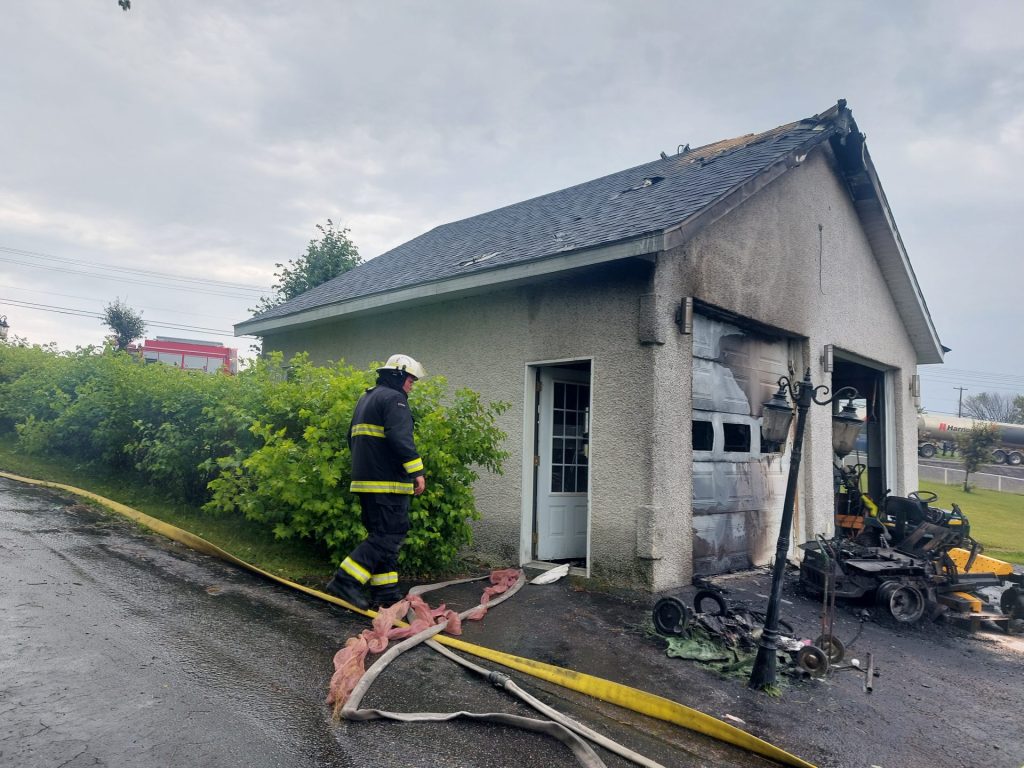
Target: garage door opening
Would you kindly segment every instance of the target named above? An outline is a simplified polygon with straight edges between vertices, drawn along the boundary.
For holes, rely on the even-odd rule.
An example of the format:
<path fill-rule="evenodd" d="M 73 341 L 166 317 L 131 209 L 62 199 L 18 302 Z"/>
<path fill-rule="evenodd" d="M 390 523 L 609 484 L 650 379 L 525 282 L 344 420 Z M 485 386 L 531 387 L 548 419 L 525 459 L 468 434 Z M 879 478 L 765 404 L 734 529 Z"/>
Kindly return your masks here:
<path fill-rule="evenodd" d="M 891 424 L 894 416 L 890 414 L 893 404 L 890 392 L 891 385 L 891 375 L 881 367 L 836 351 L 832 381 L 832 390 L 837 391 L 844 387 L 854 387 L 860 395 L 854 402 L 859 416 L 865 420 L 865 425 L 852 453 L 843 460 L 848 464 L 862 464 L 866 466 L 867 491 L 873 499 L 882 499 L 894 478 L 889 470 L 890 458 Z"/>

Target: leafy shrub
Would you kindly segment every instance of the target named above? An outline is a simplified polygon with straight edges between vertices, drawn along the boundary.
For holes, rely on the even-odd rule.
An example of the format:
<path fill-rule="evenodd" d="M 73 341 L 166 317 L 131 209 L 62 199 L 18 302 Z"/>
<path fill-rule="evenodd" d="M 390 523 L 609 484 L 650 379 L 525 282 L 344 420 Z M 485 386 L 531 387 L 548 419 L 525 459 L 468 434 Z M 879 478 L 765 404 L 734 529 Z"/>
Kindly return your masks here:
<path fill-rule="evenodd" d="M 210 483 L 212 498 L 205 509 L 221 512 L 240 511 L 247 517 L 268 524 L 279 538 L 308 538 L 322 542 L 338 561 L 364 536 L 358 497 L 348 490 L 351 463 L 346 434 L 357 399 L 372 384 L 376 375 L 339 364 L 331 368 L 314 367 L 303 357 L 293 359 L 288 381 L 267 387 L 270 393 L 261 415 L 254 419 L 250 429 L 260 445 L 252 452 L 241 450 L 217 462 L 222 474 Z M 507 407 L 501 403 L 484 405 L 478 395 L 466 389 L 455 392 L 450 405 L 442 404 L 448 385 L 442 376 L 419 382 L 410 397 L 410 407 L 416 423 L 415 437 L 428 480 L 426 493 L 411 500 L 411 529 L 401 555 L 402 569 L 423 573 L 445 568 L 471 539 L 470 521 L 478 518 L 472 488 L 479 467 L 498 473 L 506 454 L 498 448 L 505 435 L 495 425 L 496 417 Z M 273 371 L 269 366 L 263 369 L 263 376 Z"/>
<path fill-rule="evenodd" d="M 340 364 L 318 368 L 301 354 L 285 365 L 280 355 L 271 355 L 234 377 L 183 371 L 164 365 L 147 365 L 130 355 L 109 349 L 86 348 L 63 354 L 54 349 L 0 344 L 0 430 L 17 430 L 21 450 L 61 457 L 136 476 L 174 499 L 204 506 L 211 513 L 239 513 L 266 526 L 275 537 L 313 541 L 340 559 L 364 536 L 358 498 L 348 491 L 350 468 L 347 432 L 356 401 L 374 381 L 375 373 Z M 507 407 L 501 403 L 485 404 L 475 392 L 460 389 L 449 396 L 446 380 L 439 376 L 419 382 L 409 398 L 416 425 L 416 442 L 425 463 L 428 490 L 411 502 L 412 527 L 402 554 L 402 568 L 421 573 L 443 569 L 471 539 L 470 521 L 478 518 L 472 487 L 481 469 L 499 473 L 506 454 L 499 448 L 505 436 L 496 426 L 496 417 Z"/>

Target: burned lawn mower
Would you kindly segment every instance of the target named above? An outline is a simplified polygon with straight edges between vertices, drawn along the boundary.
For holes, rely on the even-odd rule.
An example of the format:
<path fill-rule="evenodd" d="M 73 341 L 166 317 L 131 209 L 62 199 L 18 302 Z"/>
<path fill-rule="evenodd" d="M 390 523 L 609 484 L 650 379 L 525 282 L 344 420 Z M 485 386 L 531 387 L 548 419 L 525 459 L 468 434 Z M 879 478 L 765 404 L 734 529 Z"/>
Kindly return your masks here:
<path fill-rule="evenodd" d="M 968 622 L 973 630 L 985 622 L 993 622 L 1009 633 L 1024 622 L 1024 575 L 1015 574 L 1011 564 L 982 555 L 982 546 L 971 537 L 969 520 L 955 503 L 950 511 L 933 506 L 938 496 L 929 492 L 913 492 L 906 497 L 886 496 L 879 505 L 860 490 L 864 464 L 837 467 L 842 487 L 836 497 L 836 533 L 831 540 L 818 539 L 801 545 L 805 553 L 800 570 L 800 583 L 809 593 L 821 595 L 829 589 L 842 599 L 873 598 L 895 621 L 908 624 L 943 616 Z M 998 611 L 982 590 L 989 588 L 1003 588 Z"/>
<path fill-rule="evenodd" d="M 728 591 L 704 578 L 698 577 L 693 580 L 698 588 L 691 607 L 676 596 L 661 597 L 653 607 L 652 617 L 656 630 L 669 639 L 669 655 L 716 666 L 717 671 L 726 673 L 749 669 L 757 649 L 766 614 L 727 599 Z M 845 646 L 831 633 L 831 623 L 815 641 L 798 639 L 792 625 L 781 619 L 778 643 L 779 659 L 787 663 L 788 674 L 795 677 L 822 677 L 830 671 L 846 668 L 863 670 L 858 661 L 843 666 Z M 873 675 L 873 669 L 867 672 L 869 677 Z M 870 690 L 870 684 L 866 682 L 866 690 Z"/>

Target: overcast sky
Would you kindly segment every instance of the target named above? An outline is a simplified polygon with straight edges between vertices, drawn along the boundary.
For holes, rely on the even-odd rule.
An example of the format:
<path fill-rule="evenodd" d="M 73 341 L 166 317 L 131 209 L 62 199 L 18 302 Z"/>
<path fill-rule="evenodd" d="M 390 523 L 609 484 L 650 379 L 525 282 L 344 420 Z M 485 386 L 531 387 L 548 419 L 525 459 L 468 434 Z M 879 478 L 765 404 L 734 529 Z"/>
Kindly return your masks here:
<path fill-rule="evenodd" d="M 640 164 L 687 143 L 693 146 L 769 128 L 818 113 L 846 97 L 868 144 L 941 339 L 951 349 L 944 366 L 922 367 L 925 408 L 956 413 L 958 390 L 1024 393 L 1024 270 L 1019 259 L 1024 223 L 1024 2 L 623 2 L 537 0 L 400 2 L 134 0 L 127 13 L 113 0 L 25 0 L 5 3 L 0 36 L 0 147 L 0 309 L 17 335 L 64 348 L 101 343 L 105 330 L 94 315 L 117 297 L 143 313 L 151 335 L 209 338 L 246 350 L 250 341 L 229 336 L 260 294 L 273 283 L 274 264 L 298 257 L 327 217 L 347 226 L 364 259 L 373 257 L 432 227 Z"/>

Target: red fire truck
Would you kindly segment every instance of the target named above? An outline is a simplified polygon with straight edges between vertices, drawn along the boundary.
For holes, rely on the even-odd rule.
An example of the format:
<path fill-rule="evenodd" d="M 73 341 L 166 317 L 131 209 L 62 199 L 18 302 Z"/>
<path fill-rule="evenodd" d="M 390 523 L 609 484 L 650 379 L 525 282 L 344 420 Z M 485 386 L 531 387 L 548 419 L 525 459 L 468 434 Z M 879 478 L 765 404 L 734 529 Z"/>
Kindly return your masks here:
<path fill-rule="evenodd" d="M 146 339 L 141 347 L 136 347 L 134 351 L 139 352 L 147 363 L 161 363 L 174 366 L 185 370 L 197 370 L 209 373 L 225 372 L 231 374 L 237 373 L 237 349 L 229 348 L 218 342 L 158 336 L 154 339 Z"/>

